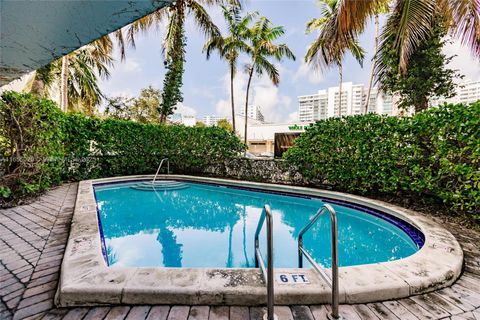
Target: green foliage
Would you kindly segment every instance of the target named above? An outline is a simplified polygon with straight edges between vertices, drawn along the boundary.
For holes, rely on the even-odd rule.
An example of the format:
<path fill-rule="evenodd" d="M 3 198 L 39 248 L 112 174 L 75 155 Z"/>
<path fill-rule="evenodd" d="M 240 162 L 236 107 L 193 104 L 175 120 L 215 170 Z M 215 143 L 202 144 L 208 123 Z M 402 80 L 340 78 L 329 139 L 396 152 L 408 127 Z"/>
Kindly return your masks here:
<path fill-rule="evenodd" d="M 2 205 L 17 201 L 22 197 L 37 193 L 64 180 L 78 180 L 111 176 L 150 173 L 155 171 L 161 158 L 168 157 L 170 161 L 170 168 L 177 173 L 193 173 L 202 172 L 207 165 L 232 159 L 237 157 L 246 149 L 237 136 L 219 127 L 189 127 L 174 125 L 143 123 L 110 118 L 101 119 L 77 113 L 62 113 L 53 102 L 30 95 L 8 92 L 3 94 L 0 103 L 0 150 L 2 158 L 0 164 L 0 172 L 4 173 L 0 180 L 0 199 Z"/>
<path fill-rule="evenodd" d="M 444 202 L 447 207 L 470 215 L 476 219 L 480 219 L 480 131 L 480 102 L 469 105 L 447 105 L 422 112 L 410 118 L 389 117 L 372 114 L 323 120 L 308 128 L 306 132 L 296 139 L 294 147 L 288 150 L 284 156 L 288 163 L 297 167 L 300 172 L 310 183 L 343 191 L 364 194 L 384 193 L 391 194 L 401 193 L 416 196 L 420 199 L 424 196 L 432 196 Z"/>
<path fill-rule="evenodd" d="M 244 146 L 235 135 L 221 128 L 215 127 L 188 127 L 176 125 L 152 124 L 144 124 L 128 121 L 109 119 L 101 120 L 77 115 L 68 115 L 69 122 L 66 128 L 66 135 L 65 146 L 71 162 L 69 166 L 68 177 L 78 179 L 149 173 L 154 172 L 161 158 L 168 157 L 170 161 L 170 168 L 177 173 L 192 173 L 201 172 L 203 167 L 216 162 L 230 159 L 236 157 L 244 150 Z M 76 162 L 81 159 L 81 163 Z"/>
<path fill-rule="evenodd" d="M 231 123 L 226 119 L 222 119 L 218 121 L 217 124 L 218 127 L 223 129 L 229 132 L 233 132 L 233 127 Z"/>
<path fill-rule="evenodd" d="M 14 92 L 4 92 L 0 100 L 0 154 L 3 174 L 0 178 L 1 198 L 8 198 L 19 197 L 36 193 L 45 189 L 51 185 L 60 182 L 64 154 L 62 142 L 63 136 L 61 129 L 63 114 L 52 101 L 38 98 L 30 94 L 21 94 Z"/>
<path fill-rule="evenodd" d="M 108 99 L 105 109 L 105 115 L 112 118 L 122 120 L 130 120 L 142 123 L 159 123 L 161 117 L 159 110 L 162 99 L 162 94 L 160 90 L 149 86 L 149 87 L 142 89 L 138 98 L 128 98 L 119 96 Z"/>
<path fill-rule="evenodd" d="M 395 46 L 396 34 L 392 34 L 382 43 L 382 60 L 378 62 L 377 69 L 382 91 L 396 94 L 400 97 L 399 108 L 408 109 L 413 106 L 417 112 L 427 109 L 429 99 L 434 96 L 449 98 L 455 94 L 455 85 L 453 79 L 460 76 L 456 71 L 446 67 L 453 57 L 448 57 L 441 51 L 446 42 L 445 38 L 446 30 L 441 23 L 437 23 L 433 28 L 431 36 L 411 55 L 408 69 L 405 73 L 399 72 L 400 58 Z"/>
<path fill-rule="evenodd" d="M 173 46 L 175 49 L 175 53 L 172 53 L 172 58 L 165 61 L 165 67 L 167 71 L 165 77 L 162 98 L 162 103 L 159 111 L 161 115 L 161 122 L 165 123 L 167 117 L 172 114 L 176 108 L 176 104 L 183 101 L 181 89 L 183 82 L 182 80 L 184 71 L 185 53 L 185 47 L 186 39 L 183 25 L 178 25 L 176 29 L 176 36 L 173 42 Z"/>

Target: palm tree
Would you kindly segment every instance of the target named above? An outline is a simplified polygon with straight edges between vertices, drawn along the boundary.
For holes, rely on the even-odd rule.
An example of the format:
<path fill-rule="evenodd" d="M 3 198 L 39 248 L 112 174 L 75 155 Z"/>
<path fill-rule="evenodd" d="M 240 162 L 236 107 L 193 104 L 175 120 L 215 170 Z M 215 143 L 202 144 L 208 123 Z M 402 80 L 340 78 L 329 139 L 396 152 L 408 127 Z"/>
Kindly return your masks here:
<path fill-rule="evenodd" d="M 161 8 L 150 14 L 134 22 L 127 27 L 116 32 L 115 36 L 120 47 L 122 58 L 125 58 L 125 43 L 128 43 L 135 48 L 135 38 L 138 33 L 143 32 L 153 27 L 160 27 L 164 20 L 168 19 L 165 37 L 163 43 L 163 52 L 166 66 L 176 66 L 179 70 L 185 59 L 185 49 L 186 43 L 184 40 L 185 23 L 187 15 L 191 15 L 196 25 L 206 36 L 211 38 L 219 36 L 220 32 L 218 28 L 212 21 L 209 15 L 203 5 L 211 6 L 224 4 L 224 0 L 177 0 L 167 7 Z M 176 76 L 172 76 L 166 81 L 165 86 L 171 88 L 164 88 L 163 92 L 174 92 L 172 99 L 164 97 L 164 103 L 174 104 L 182 99 L 178 91 L 182 83 L 182 73 Z M 231 3 L 237 3 L 232 0 Z"/>
<path fill-rule="evenodd" d="M 324 47 L 339 47 L 339 50 L 346 50 L 348 46 L 348 39 L 356 38 L 364 29 L 369 18 L 377 13 L 379 8 L 392 5 L 392 11 L 382 32 L 380 43 L 390 35 L 395 35 L 395 49 L 399 57 L 399 73 L 407 70 L 410 57 L 415 50 L 430 36 L 432 29 L 432 23 L 438 14 L 447 21 L 448 33 L 470 47 L 472 52 L 475 56 L 480 57 L 480 0 L 395 0 L 371 0 L 367 1 L 340 1 L 337 9 L 323 30 L 321 36 L 324 40 Z M 377 64 L 382 61 L 381 57 L 384 53 L 380 50 L 376 60 Z"/>
<path fill-rule="evenodd" d="M 249 36 L 251 43 L 248 52 L 251 58 L 250 63 L 245 66 L 245 71 L 248 75 L 248 79 L 246 91 L 245 108 L 245 118 L 244 139 L 244 143 L 247 144 L 247 132 L 248 112 L 249 92 L 253 75 L 255 73 L 260 76 L 266 73 L 274 85 L 278 86 L 280 79 L 279 73 L 275 65 L 268 60 L 270 57 L 280 62 L 284 56 L 295 61 L 295 57 L 293 53 L 286 44 L 276 44 L 273 42 L 285 33 L 283 26 L 273 26 L 270 20 L 265 17 L 260 17 L 249 31 Z"/>
<path fill-rule="evenodd" d="M 113 44 L 109 36 L 107 35 L 62 57 L 57 65 L 60 70 L 60 107 L 65 112 L 69 110 L 84 111 L 88 114 L 93 114 L 94 107 L 99 104 L 103 96 L 97 84 L 98 80 L 97 75 L 103 78 L 108 78 L 110 74 L 108 68 L 113 65 L 113 60 L 112 56 Z"/>
<path fill-rule="evenodd" d="M 321 8 L 321 17 L 313 19 L 307 23 L 307 28 L 306 32 L 309 33 L 315 30 L 319 30 L 319 35 L 316 40 L 312 43 L 307 51 L 305 58 L 305 62 L 313 63 L 317 67 L 329 67 L 333 64 L 337 65 L 339 70 L 339 89 L 338 116 L 341 116 L 342 94 L 342 85 L 343 79 L 342 60 L 347 50 L 349 50 L 362 67 L 365 53 L 363 49 L 360 46 L 356 38 L 347 38 L 342 40 L 347 42 L 344 44 L 337 43 L 332 46 L 327 46 L 326 38 L 331 36 L 330 32 L 336 31 L 332 29 L 326 30 L 327 27 L 335 16 L 338 6 L 339 0 L 319 0 Z"/>
<path fill-rule="evenodd" d="M 109 67 L 113 65 L 112 50 L 112 42 L 108 36 L 105 36 L 68 54 L 61 58 L 37 70 L 30 86 L 30 92 L 42 97 L 48 95 L 48 90 L 52 85 L 57 84 L 60 92 L 60 107 L 65 112 L 69 110 L 82 111 L 88 114 L 93 114 L 95 108 L 100 102 L 103 97 L 103 95 L 98 86 L 98 76 L 105 78 L 109 78 Z"/>
<path fill-rule="evenodd" d="M 248 34 L 248 25 L 257 13 L 248 13 L 242 18 L 240 14 L 240 7 L 236 5 L 232 5 L 230 6 L 221 6 L 224 18 L 227 23 L 228 35 L 224 36 L 220 34 L 212 37 L 208 40 L 204 46 L 204 52 L 206 52 L 207 59 L 209 59 L 213 50 L 217 50 L 221 58 L 225 59 L 229 65 L 230 73 L 230 89 L 232 116 L 233 133 L 236 133 L 235 117 L 234 94 L 234 79 L 237 67 L 236 68 L 238 57 L 240 52 L 244 52 L 249 53 L 250 48 L 247 42 Z"/>

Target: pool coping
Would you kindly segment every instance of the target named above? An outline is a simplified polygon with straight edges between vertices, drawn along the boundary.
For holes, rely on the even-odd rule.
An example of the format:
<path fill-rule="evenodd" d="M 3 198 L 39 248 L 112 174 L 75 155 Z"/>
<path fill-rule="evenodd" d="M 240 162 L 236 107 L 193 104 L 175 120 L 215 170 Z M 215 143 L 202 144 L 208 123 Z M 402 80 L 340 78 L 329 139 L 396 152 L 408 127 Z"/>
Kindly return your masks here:
<path fill-rule="evenodd" d="M 60 279 L 55 299 L 56 304 L 63 307 L 117 304 L 251 305 L 264 305 L 266 301 L 266 289 L 259 269 L 232 268 L 154 268 L 108 267 L 103 257 L 93 184 L 148 179 L 152 179 L 153 175 L 130 176 L 80 181 L 70 233 L 62 264 Z M 365 265 L 343 267 L 339 268 L 340 286 L 340 303 L 363 303 L 402 298 L 432 291 L 451 285 L 461 274 L 463 263 L 463 251 L 452 234 L 428 218 L 416 212 L 380 201 L 343 193 L 303 187 L 181 175 L 160 175 L 164 179 L 185 180 L 254 188 L 272 191 L 306 195 L 354 203 L 392 215 L 418 228 L 425 236 L 424 246 L 413 255 L 399 260 Z M 274 273 L 305 274 L 309 280 L 309 284 L 285 284 L 275 283 L 275 303 L 284 305 L 329 303 L 330 299 L 330 288 L 312 269 L 278 268 Z"/>

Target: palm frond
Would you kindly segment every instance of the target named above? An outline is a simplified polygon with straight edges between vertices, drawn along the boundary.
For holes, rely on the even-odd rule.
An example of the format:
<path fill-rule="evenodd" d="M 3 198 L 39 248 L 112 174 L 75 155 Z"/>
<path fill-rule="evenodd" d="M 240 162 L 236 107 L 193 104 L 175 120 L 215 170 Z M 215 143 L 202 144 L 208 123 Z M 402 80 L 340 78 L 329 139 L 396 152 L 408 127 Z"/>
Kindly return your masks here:
<path fill-rule="evenodd" d="M 451 24 L 451 33 L 456 37 L 460 39 L 462 43 L 468 45 L 475 56 L 480 58 L 480 0 L 447 0 L 448 9 Z"/>
<path fill-rule="evenodd" d="M 213 22 L 204 7 L 200 5 L 197 1 L 192 0 L 188 0 L 187 5 L 191 14 L 193 15 L 194 21 L 197 26 L 207 37 L 216 36 L 220 36 L 220 31 L 216 25 Z"/>
<path fill-rule="evenodd" d="M 280 81 L 280 76 L 277 68 L 270 62 L 265 58 L 261 56 L 260 56 L 256 59 L 255 64 L 255 71 L 258 75 L 262 75 L 264 71 L 275 86 L 279 86 L 278 85 Z"/>

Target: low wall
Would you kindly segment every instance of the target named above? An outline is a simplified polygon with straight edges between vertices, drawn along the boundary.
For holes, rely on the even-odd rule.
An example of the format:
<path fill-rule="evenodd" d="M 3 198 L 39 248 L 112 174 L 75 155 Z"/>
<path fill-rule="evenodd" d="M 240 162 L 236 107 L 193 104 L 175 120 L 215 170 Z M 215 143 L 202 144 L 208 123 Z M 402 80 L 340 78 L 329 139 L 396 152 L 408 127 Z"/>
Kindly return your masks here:
<path fill-rule="evenodd" d="M 209 176 L 220 177 L 242 180 L 261 182 L 300 185 L 305 185 L 305 182 L 301 174 L 296 171 L 294 167 L 288 165 L 284 160 L 276 159 L 253 159 L 239 158 L 207 166 L 201 173 Z"/>

